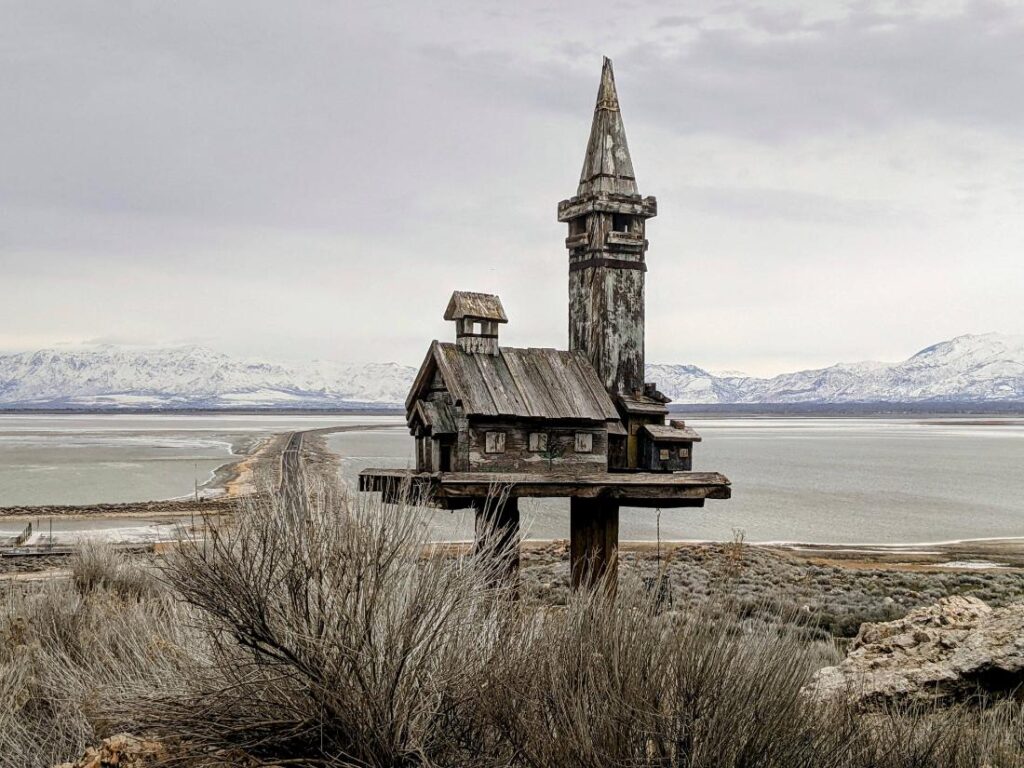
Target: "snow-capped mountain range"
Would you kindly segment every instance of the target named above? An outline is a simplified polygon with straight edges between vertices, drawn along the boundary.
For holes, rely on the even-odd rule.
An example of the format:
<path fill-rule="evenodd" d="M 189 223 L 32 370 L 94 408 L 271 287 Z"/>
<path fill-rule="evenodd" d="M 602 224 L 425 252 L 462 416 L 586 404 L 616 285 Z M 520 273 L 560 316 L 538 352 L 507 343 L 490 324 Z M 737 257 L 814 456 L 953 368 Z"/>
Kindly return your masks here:
<path fill-rule="evenodd" d="M 396 405 L 402 403 L 417 369 L 393 363 L 358 365 L 317 361 L 301 366 L 245 361 L 198 346 L 144 348 L 105 345 L 78 349 L 51 349 L 0 356 L 0 408 L 213 408 L 325 408 Z M 716 375 L 695 365 L 669 364 L 648 365 L 647 380 L 657 382 L 660 390 L 678 404 L 831 404 L 951 402 L 1024 402 L 1024 336 L 994 334 L 966 335 L 933 345 L 898 363 L 862 362 L 760 378 L 731 373 Z"/>

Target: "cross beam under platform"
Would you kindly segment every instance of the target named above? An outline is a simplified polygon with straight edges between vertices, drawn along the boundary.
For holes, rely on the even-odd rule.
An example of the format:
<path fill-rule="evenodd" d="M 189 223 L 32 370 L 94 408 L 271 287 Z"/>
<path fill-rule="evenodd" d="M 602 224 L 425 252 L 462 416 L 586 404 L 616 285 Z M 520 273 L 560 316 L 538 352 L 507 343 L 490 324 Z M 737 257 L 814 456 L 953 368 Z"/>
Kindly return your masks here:
<path fill-rule="evenodd" d="M 472 506 L 474 499 L 492 496 L 499 492 L 518 498 L 530 497 L 553 498 L 562 497 L 613 500 L 624 506 L 664 508 L 702 506 L 705 499 L 727 499 L 731 497 L 730 481 L 718 472 L 684 472 L 662 473 L 638 472 L 607 472 L 577 475 L 565 474 L 470 472 L 418 473 L 413 470 L 391 469 L 364 469 L 359 476 L 359 490 L 381 492 L 389 500 L 400 498 L 405 494 L 411 494 L 425 503 L 450 509 Z"/>
<path fill-rule="evenodd" d="M 517 547 L 512 561 L 518 565 L 519 519 L 518 498 L 570 498 L 570 565 L 574 589 L 605 577 L 615 579 L 620 506 L 658 508 L 703 507 L 705 499 L 728 499 L 731 495 L 730 481 L 720 473 L 708 472 L 651 473 L 647 472 L 608 472 L 579 475 L 561 474 L 470 472 L 423 473 L 399 469 L 366 469 L 359 474 L 359 490 L 382 493 L 385 503 L 405 499 L 450 509 L 473 507 L 477 510 L 477 529 L 486 514 L 496 515 L 505 547 Z M 503 508 L 487 512 L 503 499 Z"/>

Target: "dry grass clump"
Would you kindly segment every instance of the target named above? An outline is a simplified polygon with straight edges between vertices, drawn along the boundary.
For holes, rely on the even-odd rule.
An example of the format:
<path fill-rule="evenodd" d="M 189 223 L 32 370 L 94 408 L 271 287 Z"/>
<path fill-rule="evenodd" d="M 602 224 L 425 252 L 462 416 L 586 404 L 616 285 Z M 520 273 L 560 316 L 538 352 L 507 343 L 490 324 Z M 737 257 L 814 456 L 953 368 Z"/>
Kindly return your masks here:
<path fill-rule="evenodd" d="M 201 763 L 211 753 L 228 750 L 274 763 L 285 757 L 314 764 L 395 765 L 456 761 L 460 753 L 456 732 L 472 720 L 464 711 L 479 683 L 487 678 L 490 650 L 512 614 L 503 589 L 492 589 L 495 565 L 485 554 L 460 559 L 424 556 L 424 532 L 419 515 L 405 507 L 351 504 L 333 488 L 321 488 L 317 500 L 299 513 L 288 500 L 269 495 L 247 502 L 234 526 L 210 529 L 204 539 L 184 543 L 165 573 L 174 591 L 202 612 L 212 654 L 210 664 L 178 695 L 153 700 L 147 725 L 167 737 L 181 739 L 183 751 Z"/>
<path fill-rule="evenodd" d="M 185 541 L 156 581 L 112 550 L 83 551 L 68 581 L 9 591 L 0 614 L 0 765 L 45 766 L 79 755 L 86 744 L 121 730 L 162 739 L 174 766 L 527 766 L 531 768 L 622 766 L 873 768 L 1024 766 L 1024 712 L 1018 702 L 918 711 L 860 712 L 843 703 L 819 705 L 799 693 L 813 671 L 829 660 L 790 615 L 766 622 L 766 606 L 747 618 L 732 605 L 705 599 L 665 607 L 640 579 L 624 578 L 615 595 L 605 586 L 568 597 L 564 605 L 543 607 L 515 599 L 491 550 L 457 557 L 429 547 L 424 519 L 415 507 L 353 500 L 337 489 L 310 482 L 311 502 L 266 493 L 245 503 L 231 525 L 211 525 L 202 537 Z"/>
<path fill-rule="evenodd" d="M 316 501 L 301 512 L 268 496 L 247 506 L 236 525 L 184 546 L 166 574 L 173 589 L 201 613 L 212 652 L 208 663 L 178 691 L 162 691 L 143 706 L 138 725 L 175 741 L 183 763 L 209 766 L 228 758 L 266 765 L 355 766 L 758 766 L 873 767 L 1022 765 L 1022 711 L 1015 703 L 987 709 L 864 714 L 842 704 L 816 705 L 799 692 L 821 662 L 820 649 L 804 641 L 791 622 L 746 621 L 710 602 L 666 613 L 640 584 L 626 579 L 614 597 L 604 588 L 572 596 L 563 607 L 537 608 L 512 599 L 508 587 L 493 587 L 495 573 L 486 554 L 444 558 L 430 551 L 419 513 L 411 506 L 356 502 L 323 490 Z"/>
<path fill-rule="evenodd" d="M 77 589 L 84 595 L 101 589 L 105 589 L 127 599 L 131 598 L 140 599 L 155 593 L 157 582 L 151 569 L 130 558 L 109 543 L 98 541 L 86 540 L 80 546 L 71 563 L 72 579 Z"/>
<path fill-rule="evenodd" d="M 108 716 L 115 702 L 133 699 L 142 691 L 165 687 L 171 679 L 192 673 L 201 638 L 189 631 L 188 607 L 165 593 L 159 594 L 149 579 L 136 573 L 120 554 L 85 552 L 72 563 L 74 577 L 40 584 L 9 584 L 0 600 L 0 765 L 24 768 L 47 767 L 80 754 L 84 748 L 120 725 Z"/>

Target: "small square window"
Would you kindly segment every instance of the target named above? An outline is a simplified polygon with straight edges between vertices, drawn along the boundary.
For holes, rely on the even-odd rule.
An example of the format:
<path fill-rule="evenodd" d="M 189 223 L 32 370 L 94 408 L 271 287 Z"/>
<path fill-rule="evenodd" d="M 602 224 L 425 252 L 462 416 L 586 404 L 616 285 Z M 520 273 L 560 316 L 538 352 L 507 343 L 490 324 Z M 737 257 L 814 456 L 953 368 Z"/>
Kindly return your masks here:
<path fill-rule="evenodd" d="M 669 449 L 659 449 L 659 457 L 661 461 L 667 461 L 670 457 L 670 453 Z"/>
<path fill-rule="evenodd" d="M 689 448 L 682 447 L 678 449 L 678 458 L 684 459 L 689 457 Z"/>
<path fill-rule="evenodd" d="M 485 432 L 485 452 L 491 454 L 505 452 L 505 432 L 496 431 Z"/>
<path fill-rule="evenodd" d="M 577 432 L 575 435 L 575 451 L 578 453 L 590 453 L 593 449 L 593 436 L 591 433 Z"/>
<path fill-rule="evenodd" d="M 530 451 L 535 452 L 542 452 L 547 450 L 548 446 L 548 434 L 535 432 L 529 434 L 529 442 L 528 446 Z"/>

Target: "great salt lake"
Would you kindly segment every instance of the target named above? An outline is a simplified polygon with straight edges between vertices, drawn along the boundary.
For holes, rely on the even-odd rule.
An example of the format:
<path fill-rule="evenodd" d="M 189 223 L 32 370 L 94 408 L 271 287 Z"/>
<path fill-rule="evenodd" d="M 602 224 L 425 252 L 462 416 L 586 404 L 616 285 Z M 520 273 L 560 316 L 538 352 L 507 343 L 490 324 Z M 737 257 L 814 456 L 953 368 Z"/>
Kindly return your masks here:
<path fill-rule="evenodd" d="M 1024 536 L 1024 420 L 833 418 L 720 418 L 686 420 L 705 438 L 694 449 L 694 470 L 721 471 L 732 480 L 733 499 L 707 502 L 705 507 L 663 511 L 659 518 L 662 539 L 730 540 L 739 531 L 751 542 L 863 543 L 900 544 Z M 411 438 L 403 427 L 392 431 L 340 433 L 328 438 L 332 449 L 341 455 L 341 475 L 350 479 L 367 466 L 411 466 Z M 523 500 L 523 526 L 529 538 L 568 538 L 567 500 Z M 619 536 L 624 540 L 653 540 L 657 535 L 658 515 L 652 510 L 622 509 Z M 470 512 L 435 512 L 432 525 L 437 538 L 470 538 L 473 532 Z"/>
<path fill-rule="evenodd" d="M 0 414 L 0 506 L 143 501 L 172 498 L 192 494 L 195 482 L 206 485 L 217 468 L 238 458 L 244 447 L 252 441 L 277 432 L 380 421 L 380 417 L 366 416 L 246 415 L 138 415 L 106 414 L 30 415 Z"/>
<path fill-rule="evenodd" d="M 723 471 L 733 482 L 733 499 L 709 502 L 701 509 L 665 510 L 659 518 L 662 538 L 730 540 L 740 530 L 748 541 L 795 541 L 817 543 L 918 543 L 980 538 L 1024 537 L 1024 419 L 744 418 L 687 419 L 705 438 L 695 449 L 695 469 Z M 87 503 L 171 498 L 191 494 L 195 480 L 202 484 L 252 440 L 274 432 L 360 424 L 395 424 L 393 429 L 339 433 L 328 437 L 329 447 L 339 454 L 342 478 L 352 481 L 364 466 L 411 466 L 412 440 L 399 417 L 275 415 L 0 415 L 0 506 Z M 568 536 L 567 502 L 525 500 L 523 524 L 528 537 L 563 538 Z M 620 529 L 622 540 L 654 539 L 658 517 L 653 510 L 622 510 Z M 437 511 L 431 515 L 432 535 L 438 538 L 470 538 L 473 529 L 469 513 Z M 114 522 L 79 520 L 73 526 L 114 526 Z M 0 536 L 13 525 L 0 522 Z"/>

